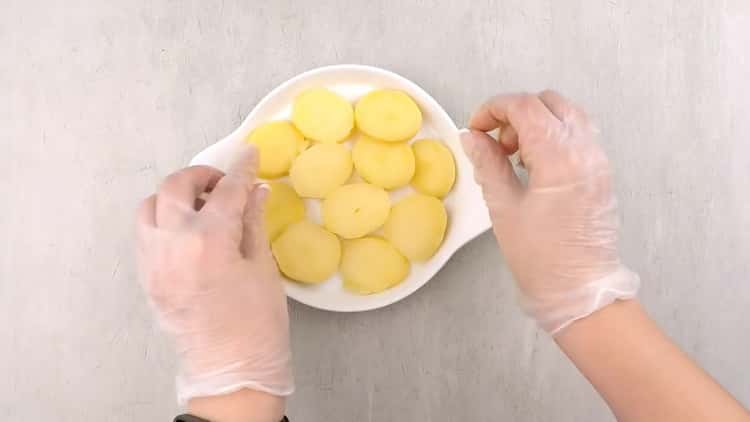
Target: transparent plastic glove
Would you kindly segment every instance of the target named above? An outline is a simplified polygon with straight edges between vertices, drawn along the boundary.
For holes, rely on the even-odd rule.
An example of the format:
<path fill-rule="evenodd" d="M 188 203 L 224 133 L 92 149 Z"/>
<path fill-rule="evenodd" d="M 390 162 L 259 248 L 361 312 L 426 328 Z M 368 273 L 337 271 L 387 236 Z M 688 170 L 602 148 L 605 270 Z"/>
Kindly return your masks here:
<path fill-rule="evenodd" d="M 583 110 L 573 105 L 555 92 L 546 91 L 539 95 L 503 95 L 492 98 L 473 115 L 470 121 L 471 130 L 461 134 L 464 149 L 474 166 L 475 179 L 480 184 L 491 215 L 494 233 L 518 284 L 523 308 L 546 331 L 555 334 L 574 321 L 586 316 L 618 299 L 627 299 L 636 296 L 640 283 L 638 276 L 622 265 L 617 250 L 618 221 L 616 200 L 611 190 L 610 169 L 606 155 L 594 139 L 596 133 Z M 529 174 L 528 183 L 524 185 L 518 178 L 508 157 L 517 151 Z M 499 142 L 486 133 L 496 128 L 500 129 Z"/>
<path fill-rule="evenodd" d="M 247 388 L 281 396 L 290 395 L 294 389 L 291 369 L 287 305 L 282 283 L 263 232 L 262 208 L 268 189 L 253 184 L 257 162 L 255 148 L 247 147 L 247 153 L 226 175 L 212 167 L 196 166 L 178 171 L 165 179 L 157 194 L 146 199 L 141 206 L 138 217 L 139 254 L 143 286 L 164 331 L 172 335 L 180 361 L 180 370 L 177 381 L 178 399 L 181 404 L 194 397 L 224 394 Z"/>

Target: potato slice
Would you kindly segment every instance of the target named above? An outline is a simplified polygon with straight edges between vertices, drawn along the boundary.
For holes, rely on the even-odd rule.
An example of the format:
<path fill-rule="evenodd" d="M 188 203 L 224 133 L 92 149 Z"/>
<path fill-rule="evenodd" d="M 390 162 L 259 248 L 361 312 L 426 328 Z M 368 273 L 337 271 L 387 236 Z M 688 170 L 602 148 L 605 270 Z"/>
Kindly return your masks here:
<path fill-rule="evenodd" d="M 264 205 L 264 227 L 268 239 L 272 241 L 278 237 L 288 225 L 303 220 L 305 216 L 305 206 L 303 201 L 297 194 L 292 187 L 282 182 L 269 182 L 271 190 Z"/>
<path fill-rule="evenodd" d="M 339 144 L 317 144 L 301 153 L 293 163 L 290 172 L 290 177 L 292 184 L 299 195 L 303 197 L 316 198 L 323 198 L 332 191 L 345 183 L 351 175 L 353 168 L 351 153 L 347 147 Z"/>
<path fill-rule="evenodd" d="M 348 137 L 354 126 L 353 107 L 345 98 L 325 88 L 313 88 L 297 96 L 293 104 L 292 117 L 292 122 L 306 138 L 319 142 L 332 143 L 341 142 Z"/>
<path fill-rule="evenodd" d="M 449 148 L 439 141 L 428 139 L 415 141 L 412 146 L 415 155 L 416 167 L 415 174 L 411 182 L 412 186 L 418 191 L 425 194 L 441 198 L 447 194 L 452 188 L 455 181 L 456 173 L 454 158 Z"/>
<path fill-rule="evenodd" d="M 270 179 L 277 178 L 287 174 L 294 158 L 309 145 L 300 132 L 290 123 L 286 121 L 275 121 L 261 125 L 254 129 L 245 140 L 257 146 L 259 153 L 258 175 L 263 178 Z"/>
<path fill-rule="evenodd" d="M 366 181 L 375 185 L 389 190 L 407 185 L 413 177 L 415 170 L 415 160 L 413 151 L 407 143 L 394 143 L 378 141 L 363 135 L 354 146 L 352 153 L 355 168 L 360 176 Z"/>
<path fill-rule="evenodd" d="M 325 228 L 345 239 L 351 239 L 361 237 L 370 233 L 382 226 L 388 216 L 390 208 L 390 200 L 387 192 L 381 188 L 365 183 L 359 183 L 342 186 L 332 192 L 322 203 L 322 217 Z"/>
<path fill-rule="evenodd" d="M 384 237 L 389 241 L 405 256 L 412 261 L 425 261 L 434 255 L 443 241 L 447 225 L 447 213 L 442 202 L 437 198 L 419 193 L 415 193 L 401 200 L 393 206 L 383 229 Z"/>
<path fill-rule="evenodd" d="M 397 251 L 390 243 L 383 239 L 375 237 L 366 237 L 364 238 L 344 241 L 343 250 L 340 269 L 344 288 L 358 294 L 371 294 L 380 292 L 401 283 L 409 273 L 409 263 L 406 258 Z"/>
<path fill-rule="evenodd" d="M 341 254 L 341 247 L 339 239 L 334 235 L 321 227 L 311 222 L 304 220 L 289 226 L 272 244 L 272 252 L 282 273 L 290 279 L 305 283 L 320 283 L 331 277 L 336 271 L 339 265 Z"/>
<path fill-rule="evenodd" d="M 356 124 L 360 131 L 376 139 L 392 142 L 406 141 L 416 135 L 422 125 L 422 117 L 419 107 L 406 93 L 397 90 L 383 89 L 373 91 L 367 94 L 356 103 L 354 112 Z"/>

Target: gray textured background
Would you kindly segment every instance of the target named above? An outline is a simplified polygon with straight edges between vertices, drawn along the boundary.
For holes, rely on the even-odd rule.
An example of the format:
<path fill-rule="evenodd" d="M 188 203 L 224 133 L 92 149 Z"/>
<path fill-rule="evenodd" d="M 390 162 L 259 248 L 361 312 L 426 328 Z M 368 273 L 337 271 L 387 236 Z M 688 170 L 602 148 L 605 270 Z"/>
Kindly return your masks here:
<path fill-rule="evenodd" d="M 642 301 L 673 338 L 746 405 L 750 405 L 748 318 L 750 259 L 750 82 L 750 4 L 747 0 L 575 1 L 536 0 L 492 1 L 207 1 L 47 2 L 0 0 L 0 418 L 11 421 L 167 421 L 175 411 L 173 384 L 174 361 L 167 342 L 154 325 L 135 280 L 131 228 L 134 205 L 166 174 L 184 165 L 193 154 L 230 132 L 271 88 L 295 74 L 328 63 L 365 63 L 389 68 L 423 85 L 462 126 L 473 107 L 495 92 L 557 88 L 587 107 L 597 119 L 614 165 L 623 218 L 622 254 L 643 279 Z M 463 248 L 429 285 L 402 302 L 381 311 L 350 315 L 328 313 L 293 304 L 293 341 L 298 391 L 289 404 L 289 413 L 298 421 L 467 421 L 472 420 L 611 421 L 605 405 L 548 338 L 521 315 L 514 304 L 511 279 L 491 236 L 485 235 Z"/>

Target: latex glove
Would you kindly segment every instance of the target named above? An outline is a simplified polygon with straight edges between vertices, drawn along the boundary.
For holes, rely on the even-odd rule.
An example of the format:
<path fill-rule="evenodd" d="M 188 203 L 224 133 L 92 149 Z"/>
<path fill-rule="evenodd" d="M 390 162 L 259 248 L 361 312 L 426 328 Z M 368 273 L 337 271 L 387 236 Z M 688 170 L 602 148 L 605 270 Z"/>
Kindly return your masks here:
<path fill-rule="evenodd" d="M 140 207 L 138 219 L 139 254 L 144 288 L 164 331 L 173 336 L 180 363 L 177 385 L 178 400 L 181 404 L 194 397 L 218 395 L 248 388 L 280 396 L 290 395 L 294 389 L 291 369 L 287 305 L 282 283 L 263 231 L 262 207 L 268 190 L 266 186 L 253 185 L 257 163 L 255 148 L 248 146 L 247 153 L 226 175 L 214 168 L 203 166 L 188 167 L 167 177 L 156 195 L 147 198 Z M 200 197 L 211 191 L 205 201 Z"/>
<path fill-rule="evenodd" d="M 499 245 L 517 281 L 523 308 L 544 329 L 554 334 L 576 320 L 586 316 L 618 299 L 635 297 L 640 284 L 639 277 L 621 264 L 617 249 L 618 220 L 616 200 L 611 189 L 610 168 L 606 155 L 595 140 L 596 133 L 585 113 L 555 92 L 546 91 L 539 95 L 503 95 L 492 98 L 472 115 L 470 122 L 471 131 L 461 134 L 463 147 L 474 166 L 475 178 L 482 188 Z M 518 178 L 508 157 L 517 151 L 529 174 L 528 184 L 524 185 Z M 484 132 L 500 128 L 499 142 Z"/>

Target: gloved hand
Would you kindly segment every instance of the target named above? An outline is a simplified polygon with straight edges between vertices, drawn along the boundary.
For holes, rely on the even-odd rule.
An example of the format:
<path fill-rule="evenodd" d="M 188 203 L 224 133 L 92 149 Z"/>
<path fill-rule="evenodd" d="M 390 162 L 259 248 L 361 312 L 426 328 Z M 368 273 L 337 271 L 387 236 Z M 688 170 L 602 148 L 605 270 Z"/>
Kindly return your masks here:
<path fill-rule="evenodd" d="M 294 389 L 291 369 L 287 305 L 282 283 L 263 231 L 262 209 L 268 188 L 253 184 L 258 155 L 251 145 L 247 152 L 227 174 L 211 167 L 195 166 L 178 171 L 165 179 L 157 194 L 145 199 L 140 208 L 138 218 L 139 257 L 144 288 L 163 330 L 173 336 L 180 362 L 180 370 L 177 381 L 178 399 L 181 404 L 194 397 L 219 395 L 247 388 L 281 396 L 290 395 Z"/>
<path fill-rule="evenodd" d="M 555 92 L 546 91 L 538 95 L 503 95 L 492 98 L 469 119 L 472 130 L 461 134 L 464 149 L 474 166 L 475 178 L 482 188 L 499 245 L 517 281 L 523 309 L 546 331 L 555 334 L 574 321 L 586 316 L 618 299 L 627 299 L 636 296 L 640 283 L 638 276 L 622 265 L 617 250 L 618 217 L 616 200 L 610 186 L 610 168 L 606 155 L 595 140 L 596 134 L 584 111 L 572 104 Z M 528 184 L 524 185 L 517 177 L 508 156 L 517 151 L 529 174 Z M 500 129 L 499 142 L 486 133 L 496 128 Z"/>

